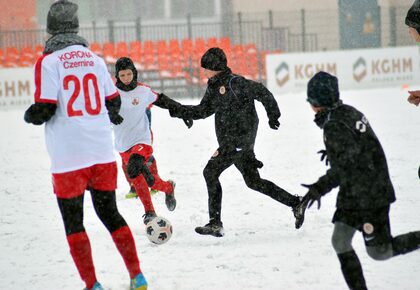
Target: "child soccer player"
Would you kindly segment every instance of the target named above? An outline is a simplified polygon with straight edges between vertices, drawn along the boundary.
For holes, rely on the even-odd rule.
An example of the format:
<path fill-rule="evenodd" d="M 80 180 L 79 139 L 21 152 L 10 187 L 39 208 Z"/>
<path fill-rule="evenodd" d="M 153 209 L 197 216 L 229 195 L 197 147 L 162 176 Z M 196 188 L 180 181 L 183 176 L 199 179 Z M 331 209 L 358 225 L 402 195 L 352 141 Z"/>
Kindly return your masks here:
<path fill-rule="evenodd" d="M 334 229 L 332 236 L 332 245 L 338 257 L 343 275 L 350 289 L 355 290 L 367 290 L 361 264 L 352 246 L 352 239 L 357 230 L 362 232 L 368 255 L 374 259 L 380 261 L 411 252 L 420 248 L 420 231 L 412 232 L 394 237 L 391 234 L 389 214 L 390 206 L 396 200 L 393 186 L 390 179 L 385 154 L 380 143 L 366 117 L 356 109 L 341 102 L 339 95 L 338 78 L 325 72 L 319 72 L 308 82 L 307 99 L 315 113 L 315 122 L 323 131 L 326 150 L 326 156 L 329 160 L 330 168 L 324 176 L 320 177 L 316 183 L 304 186 L 309 189 L 300 206 L 302 207 L 311 206 L 316 200 L 320 208 L 320 198 L 334 188 L 339 187 L 336 206 L 336 211 L 333 217 Z"/>
<path fill-rule="evenodd" d="M 114 125 L 115 141 L 115 147 L 122 157 L 123 169 L 130 183 L 134 185 L 136 191 L 144 207 L 145 212 L 144 217 L 144 223 L 146 224 L 156 216 L 156 214 L 148 187 L 161 191 L 165 193 L 165 202 L 168 210 L 173 211 L 176 206 L 176 201 L 174 193 L 175 182 L 171 181 L 163 181 L 157 174 L 157 170 L 151 171 L 147 164 L 151 159 L 153 151 L 152 146 L 152 133 L 150 129 L 150 121 L 145 111 L 153 104 L 166 109 L 172 106 L 177 106 L 177 103 L 164 95 L 155 93 L 151 88 L 143 84 L 137 82 L 137 71 L 131 59 L 126 57 L 122 57 L 116 61 L 116 85 L 121 98 L 121 108 L 119 113 L 125 120 L 120 124 Z"/>
<path fill-rule="evenodd" d="M 120 98 L 108 72 L 104 61 L 89 50 L 86 40 L 77 35 L 79 25 L 77 13 L 78 6 L 72 2 L 60 0 L 51 5 L 47 18 L 47 32 L 52 36 L 46 41 L 44 54 L 38 60 L 35 66 L 35 104 L 31 105 L 25 113 L 25 121 L 37 125 L 45 124 L 45 136 L 47 148 L 52 164 L 51 169 L 53 180 L 53 188 L 63 220 L 70 253 L 87 290 L 104 290 L 97 280 L 91 250 L 90 242 L 83 223 L 83 210 L 84 192 L 89 187 L 96 213 L 111 235 L 114 242 L 124 261 L 130 276 L 130 290 L 147 290 L 147 284 L 141 270 L 134 239 L 128 225 L 117 209 L 115 194 L 117 183 L 117 167 L 113 149 L 110 119 L 115 125 L 123 121 L 119 113 Z M 51 285 L 51 288 L 60 288 L 60 285 Z"/>
<path fill-rule="evenodd" d="M 264 194 L 292 209 L 295 217 L 295 227 L 300 228 L 304 219 L 304 208 L 296 209 L 301 199 L 289 193 L 272 182 L 261 178 L 258 171 L 264 164 L 255 157 L 254 146 L 257 133 L 259 120 L 255 106 L 255 100 L 262 103 L 267 113 L 270 128 L 277 130 L 280 124 L 278 120 L 280 116 L 280 110 L 274 97 L 268 89 L 260 83 L 248 80 L 241 76 L 233 74 L 227 63 L 226 56 L 222 49 L 215 47 L 210 49 L 201 57 L 201 65 L 209 79 L 207 90 L 199 105 L 191 106 L 183 106 L 170 111 L 172 116 L 190 119 L 203 119 L 215 114 L 215 128 L 219 147 L 208 162 L 203 172 L 207 187 L 208 193 L 209 223 L 195 229 L 198 234 L 219 237 L 225 235 L 221 218 L 222 190 L 219 177 L 226 169 L 233 165 L 240 171 L 248 187 Z"/>

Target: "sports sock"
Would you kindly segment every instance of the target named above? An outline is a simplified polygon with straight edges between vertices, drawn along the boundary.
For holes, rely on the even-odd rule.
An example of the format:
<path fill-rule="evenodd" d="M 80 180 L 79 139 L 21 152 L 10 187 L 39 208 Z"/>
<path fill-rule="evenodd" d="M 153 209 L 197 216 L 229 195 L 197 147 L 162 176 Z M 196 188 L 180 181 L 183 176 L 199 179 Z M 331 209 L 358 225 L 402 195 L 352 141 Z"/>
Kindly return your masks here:
<path fill-rule="evenodd" d="M 112 237 L 114 242 L 122 257 L 129 272 L 130 278 L 133 279 L 136 275 L 140 273 L 140 263 L 138 258 L 134 239 L 131 232 L 130 228 L 127 226 L 123 226 L 117 230 L 112 233 Z"/>
<path fill-rule="evenodd" d="M 367 290 L 362 268 L 359 260 L 357 255 L 354 250 L 346 253 L 337 254 L 339 260 L 341 265 L 341 269 L 346 282 L 350 289 L 355 290 Z"/>
<path fill-rule="evenodd" d="M 420 248 L 420 231 L 416 231 L 418 232 L 412 232 L 394 237 L 392 241 L 393 255 L 395 256 L 408 253 L 418 249 Z"/>
<path fill-rule="evenodd" d="M 72 256 L 82 280 L 86 283 L 87 289 L 91 289 L 96 281 L 96 276 L 92 256 L 90 242 L 86 232 L 81 232 L 73 234 L 67 236 L 67 240 L 70 248 L 70 252 Z"/>

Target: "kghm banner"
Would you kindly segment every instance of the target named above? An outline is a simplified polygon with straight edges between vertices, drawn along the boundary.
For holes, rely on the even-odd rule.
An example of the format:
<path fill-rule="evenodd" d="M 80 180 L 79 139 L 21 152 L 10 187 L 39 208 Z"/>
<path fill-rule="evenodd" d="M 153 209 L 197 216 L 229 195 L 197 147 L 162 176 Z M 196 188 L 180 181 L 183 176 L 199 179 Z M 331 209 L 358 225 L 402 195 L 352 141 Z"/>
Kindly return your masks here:
<path fill-rule="evenodd" d="M 359 89 L 381 87 L 388 87 L 415 84 L 420 84 L 419 53 L 419 47 L 399 47 L 393 48 L 337 51 L 320 52 L 314 53 L 274 54 L 268 55 L 266 60 L 267 76 L 267 84 L 269 89 L 274 93 L 281 93 L 301 91 L 306 90 L 306 86 L 309 79 L 317 72 L 322 70 L 335 75 L 339 78 L 340 89 Z"/>
<path fill-rule="evenodd" d="M 32 68 L 9 68 L 7 69 L 0 69 L 0 109 L 7 109 L 16 107 L 20 107 L 28 105 L 32 102 L 34 94 L 35 87 L 34 80 L 34 73 Z"/>

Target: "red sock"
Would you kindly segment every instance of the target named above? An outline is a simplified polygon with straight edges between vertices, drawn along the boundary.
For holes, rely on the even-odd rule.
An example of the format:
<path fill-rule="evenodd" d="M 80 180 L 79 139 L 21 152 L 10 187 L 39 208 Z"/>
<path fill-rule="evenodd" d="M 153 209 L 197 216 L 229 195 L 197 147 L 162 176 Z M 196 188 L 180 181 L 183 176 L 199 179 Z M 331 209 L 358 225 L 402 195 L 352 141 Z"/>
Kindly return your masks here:
<path fill-rule="evenodd" d="M 96 281 L 97 281 L 92 256 L 90 242 L 86 232 L 79 232 L 81 233 L 72 234 L 67 236 L 67 240 L 70 248 L 70 251 L 79 273 L 82 279 L 86 284 L 87 289 L 91 289 Z"/>
<path fill-rule="evenodd" d="M 148 186 L 146 182 L 146 181 L 142 175 L 141 175 L 132 180 L 132 182 L 136 190 L 136 192 L 142 203 L 144 207 L 145 212 L 155 212 L 155 211 L 151 197 Z"/>
<path fill-rule="evenodd" d="M 131 232 L 130 228 L 128 226 L 124 226 L 119 229 L 113 232 L 112 235 L 114 242 L 122 257 L 129 272 L 130 278 L 132 279 L 141 272 L 140 269 L 140 263 L 138 258 L 134 239 Z"/>
<path fill-rule="evenodd" d="M 168 182 L 161 179 L 158 173 L 156 161 L 154 161 L 150 166 L 150 170 L 155 180 L 155 182 L 151 188 L 155 190 L 161 191 L 167 194 L 168 194 L 172 193 L 174 189 L 171 183 Z"/>

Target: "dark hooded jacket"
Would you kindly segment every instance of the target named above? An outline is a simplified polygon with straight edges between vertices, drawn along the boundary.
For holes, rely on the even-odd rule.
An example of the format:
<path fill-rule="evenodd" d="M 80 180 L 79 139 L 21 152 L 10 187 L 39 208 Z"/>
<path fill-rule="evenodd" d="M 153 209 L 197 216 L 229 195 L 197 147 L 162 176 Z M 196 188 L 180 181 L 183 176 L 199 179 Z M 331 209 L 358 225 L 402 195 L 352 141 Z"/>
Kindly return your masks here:
<path fill-rule="evenodd" d="M 324 132 L 324 141 L 331 168 L 327 171 L 326 175 L 322 176 L 315 185 L 324 194 L 336 187 L 339 186 L 339 190 L 337 200 L 337 208 L 348 210 L 363 210 L 384 207 L 395 201 L 395 194 L 390 178 L 386 158 L 381 145 L 370 125 L 368 121 L 363 114 L 351 106 L 342 104 L 340 100 L 334 106 L 316 114 L 315 122 Z"/>
<path fill-rule="evenodd" d="M 183 106 L 183 109 L 176 112 L 171 112 L 171 116 L 196 119 L 203 119 L 215 114 L 215 127 L 217 138 L 219 145 L 219 151 L 227 153 L 236 149 L 245 150 L 253 150 L 259 121 L 254 102 L 256 100 L 262 103 L 267 113 L 269 120 L 277 120 L 280 116 L 280 111 L 276 101 L 272 94 L 262 84 L 244 78 L 238 75 L 232 74 L 231 70 L 228 68 L 223 71 L 212 78 L 208 79 L 208 86 L 205 94 L 199 105 L 193 106 Z"/>

